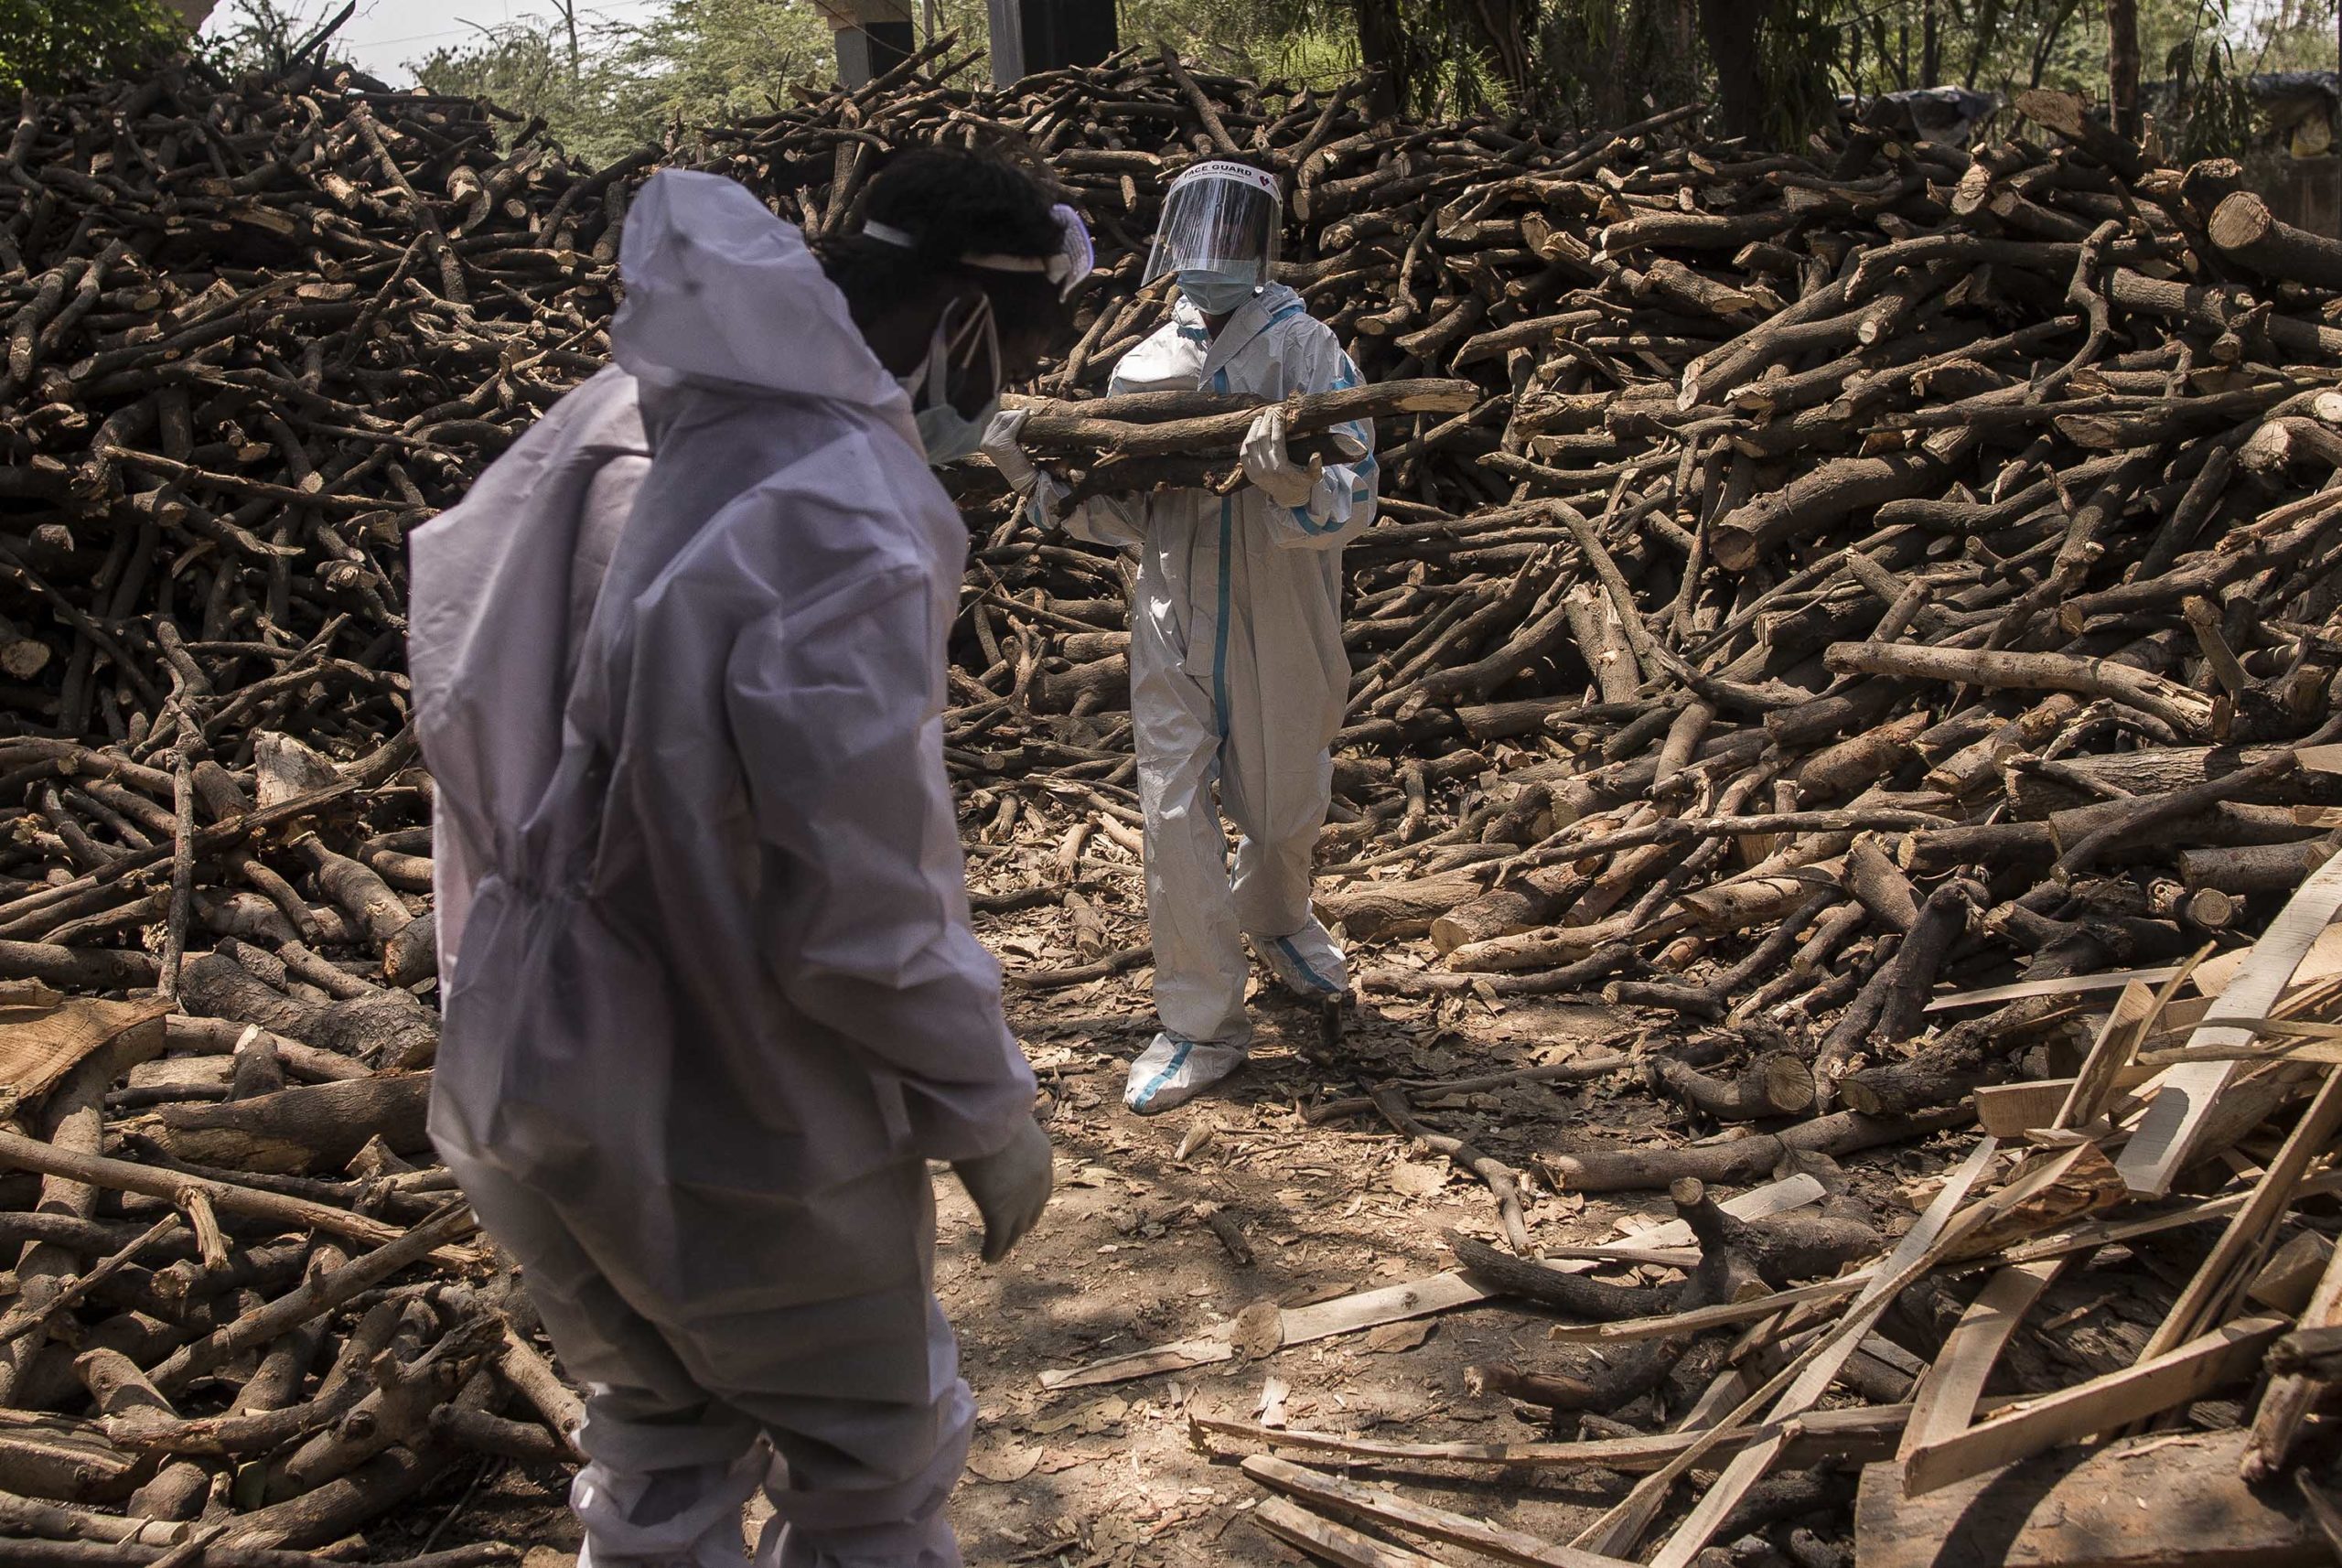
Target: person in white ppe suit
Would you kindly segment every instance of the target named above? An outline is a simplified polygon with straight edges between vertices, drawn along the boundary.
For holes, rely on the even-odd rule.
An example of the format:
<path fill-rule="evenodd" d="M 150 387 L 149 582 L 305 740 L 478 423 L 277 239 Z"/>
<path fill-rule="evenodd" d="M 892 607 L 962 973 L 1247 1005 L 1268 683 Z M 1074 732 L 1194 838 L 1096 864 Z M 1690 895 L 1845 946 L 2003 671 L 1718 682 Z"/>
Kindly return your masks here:
<path fill-rule="evenodd" d="M 1298 463 L 1287 450 L 1283 410 L 1271 406 L 1253 422 L 1241 447 L 1247 487 L 1226 498 L 1198 490 L 1092 499 L 1059 517 L 1068 488 L 1019 448 L 1020 411 L 994 417 L 983 447 L 1037 520 L 1092 542 L 1136 547 L 1141 563 L 1132 616 L 1130 662 L 1156 1004 L 1162 1029 L 1131 1069 L 1124 1103 L 1144 1114 L 1183 1103 L 1241 1066 L 1251 1041 L 1243 938 L 1285 988 L 1306 998 L 1337 999 L 1349 987 L 1343 952 L 1310 910 L 1311 856 L 1331 800 L 1331 744 L 1341 724 L 1350 671 L 1342 639 L 1340 551 L 1373 521 L 1378 477 L 1370 423 L 1346 423 L 1332 433 L 1343 461 Z M 1358 385 L 1358 371 L 1327 327 L 1311 317 L 1294 291 L 1272 281 L 1282 214 L 1274 178 L 1239 162 L 1193 165 L 1170 187 L 1145 279 L 1176 274 L 1179 295 L 1169 321 L 1116 364 L 1109 393 L 1206 390 L 1277 399 Z M 1231 881 L 1220 809 L 1240 829 Z"/>
<path fill-rule="evenodd" d="M 978 1206 L 992 1262 L 1036 1222 L 1050 1191 L 1050 1147 L 1032 1117 L 1036 1081 L 1003 1020 L 997 967 L 972 934 L 941 746 L 945 636 L 956 612 L 967 534 L 929 465 L 972 454 L 1004 377 L 1023 372 L 1058 328 L 1080 231 L 1028 174 L 968 154 L 908 153 L 872 177 L 863 231 L 816 248 L 733 181 L 682 171 L 654 177 L 631 204 L 620 252 L 626 300 L 610 330 L 616 364 L 564 398 L 412 545 L 411 656 L 417 727 L 436 782 L 436 861 L 445 1018 L 429 1128 L 490 1235 L 515 1259 L 566 1369 L 590 1390 L 573 1503 L 584 1527 L 583 1568 L 743 1563 L 742 1505 L 761 1487 L 776 1509 L 756 1557 L 769 1568 L 950 1568 L 961 1561 L 943 1511 L 966 1455 L 973 1407 L 931 1286 L 934 1213 L 927 1161 L 951 1161 Z"/>

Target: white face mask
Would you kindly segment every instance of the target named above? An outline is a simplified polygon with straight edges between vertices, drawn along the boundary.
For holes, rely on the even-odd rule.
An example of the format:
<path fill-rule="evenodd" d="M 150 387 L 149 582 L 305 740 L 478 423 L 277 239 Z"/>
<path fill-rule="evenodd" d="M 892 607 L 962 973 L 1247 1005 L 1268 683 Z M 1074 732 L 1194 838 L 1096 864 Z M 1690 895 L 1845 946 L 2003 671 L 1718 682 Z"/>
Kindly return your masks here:
<path fill-rule="evenodd" d="M 927 355 L 912 371 L 897 380 L 911 398 L 916 424 L 930 467 L 941 467 L 974 455 L 984 429 L 999 405 L 1000 361 L 996 326 L 988 296 L 980 294 L 972 306 L 954 300 L 938 319 Z M 982 409 L 973 417 L 960 413 L 948 394 L 955 372 L 974 372 L 981 367 L 988 373 L 991 391 Z"/>

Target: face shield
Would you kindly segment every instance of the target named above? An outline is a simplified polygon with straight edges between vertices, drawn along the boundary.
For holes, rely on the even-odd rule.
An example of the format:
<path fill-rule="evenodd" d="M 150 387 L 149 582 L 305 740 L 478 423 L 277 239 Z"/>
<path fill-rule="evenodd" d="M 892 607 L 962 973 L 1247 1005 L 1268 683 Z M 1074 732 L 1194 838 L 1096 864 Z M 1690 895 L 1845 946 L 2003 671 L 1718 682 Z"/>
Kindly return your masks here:
<path fill-rule="evenodd" d="M 1273 177 L 1241 164 L 1218 160 L 1198 164 L 1183 172 L 1171 185 L 1142 282 L 1149 282 L 1171 273 L 1209 273 L 1255 287 L 1268 282 L 1277 256 L 1282 209 Z"/>

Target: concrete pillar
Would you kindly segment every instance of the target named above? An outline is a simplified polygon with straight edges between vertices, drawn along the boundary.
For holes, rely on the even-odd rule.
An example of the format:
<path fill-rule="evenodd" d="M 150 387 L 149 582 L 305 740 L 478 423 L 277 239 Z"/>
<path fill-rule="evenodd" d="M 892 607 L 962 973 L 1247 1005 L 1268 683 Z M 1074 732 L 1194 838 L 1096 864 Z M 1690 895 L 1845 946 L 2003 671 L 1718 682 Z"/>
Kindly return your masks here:
<path fill-rule="evenodd" d="M 1101 63 L 1118 47 L 1114 0 L 987 0 L 991 33 L 990 52 L 994 84 L 1004 86 L 1031 73 L 1069 66 L 1090 66 Z"/>
<path fill-rule="evenodd" d="M 839 83 L 849 89 L 860 88 L 901 62 L 916 47 L 912 14 L 907 0 L 819 0 L 819 8 L 833 31 Z"/>

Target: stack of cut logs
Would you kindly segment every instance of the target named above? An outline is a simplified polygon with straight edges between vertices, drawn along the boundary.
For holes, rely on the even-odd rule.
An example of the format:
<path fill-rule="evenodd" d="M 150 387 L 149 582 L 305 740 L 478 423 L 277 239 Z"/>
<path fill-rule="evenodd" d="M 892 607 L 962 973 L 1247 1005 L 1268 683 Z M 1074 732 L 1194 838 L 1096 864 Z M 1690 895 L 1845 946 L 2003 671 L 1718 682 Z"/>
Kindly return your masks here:
<path fill-rule="evenodd" d="M 1029 428 L 1090 492 L 1226 483 L 1246 413 L 1205 398 L 1099 402 L 1112 362 L 1163 318 L 1139 261 L 1166 177 L 1200 156 L 1260 158 L 1286 177 L 1286 279 L 1343 338 L 1367 388 L 1295 408 L 1295 429 L 1378 420 L 1384 519 L 1348 555 L 1355 664 L 1325 908 L 1347 929 L 1370 992 L 1489 998 L 1574 992 L 1712 1026 L 1696 1045 L 1595 1065 L 1638 1074 L 1698 1123 L 1763 1123 L 1766 1135 L 1662 1150 L 1576 1150 L 1546 1175 L 1590 1191 L 1673 1184 L 1687 1230 L 1630 1261 L 1685 1263 L 1682 1283 L 1602 1296 L 1600 1283 L 1524 1262 L 1531 1236 L 1511 1171 L 1427 1121 L 1406 1085 L 1369 1084 L 1363 1104 L 1486 1177 L 1511 1253 L 1463 1242 L 1463 1261 L 1582 1318 L 1767 1322 L 1745 1299 L 1871 1260 L 1875 1235 L 1835 1218 L 1738 1231 L 1705 1189 L 1964 1122 L 2046 1131 L 2014 1169 L 1981 1155 L 1867 1280 L 1883 1294 L 1998 1259 L 1982 1328 L 1949 1305 L 1949 1366 L 1928 1440 L 1969 1442 L 1937 1479 L 2138 1420 L 2236 1380 L 2285 1326 L 2238 1326 L 2240 1297 L 2332 1141 L 2342 1092 L 2320 1078 L 2333 984 L 2287 988 L 2335 901 L 2318 881 L 2342 804 L 2332 678 L 2342 664 L 2342 246 L 2279 224 L 2226 164 L 2181 173 L 2094 125 L 2071 99 L 2026 94 L 2031 138 L 1971 153 L 1853 124 L 1798 156 L 1699 143 L 1682 110 L 1582 138 L 1517 122 L 1372 124 L 1346 91 L 1268 90 L 1155 59 L 1048 73 L 997 92 L 955 86 L 948 41 L 872 87 L 597 169 L 570 164 L 535 128 L 469 102 L 390 92 L 347 73 L 213 85 L 192 74 L 26 104 L 0 166 L 0 1037 L 15 1091 L 0 1236 L 21 1250 L 0 1322 L 0 1532 L 71 1544 L 58 1560 L 291 1564 L 275 1552 L 338 1540 L 469 1454 L 555 1458 L 568 1450 L 574 1403 L 428 1155 L 430 789 L 405 724 L 403 537 L 599 367 L 631 193 L 651 168 L 686 163 L 731 173 L 820 237 L 850 231 L 877 156 L 940 138 L 1043 159 L 1090 217 L 1101 263 Z M 1086 854 L 1129 863 L 1124 566 L 1030 528 L 981 469 L 958 481 L 978 538 L 955 641 L 947 755 L 988 832 L 1058 843 L 1068 888 Z M 2138 1221 L 2230 1227 L 2176 1303 L 2151 1357 L 2187 1372 L 1979 1442 L 1967 1430 L 2008 1308 L 2084 1246 L 2024 1254 L 2025 1238 L 2182 1177 L 2240 1191 Z M 1690 1560 L 1864 1342 L 1825 1322 L 1779 1373 L 1746 1356 L 1705 1386 L 1709 1421 L 1793 1403 L 1660 1559 Z M 1497 1377 L 1557 1408 L 1624 1408 L 1685 1367 L 1683 1321 L 1569 1376 Z M 2252 1028 L 2211 1028 L 2142 987 L 2206 947 L 2242 949 L 2218 1018 L 2282 1015 L 2306 1055 L 2237 1067 Z M 2283 1452 L 2336 1352 L 2342 1275 L 2312 1278 L 2282 1386 L 2292 1421 L 2254 1452 Z M 1628 1554 L 1667 1496 L 1641 1488 L 1598 1539 Z M 2175 1089 L 2135 1104 L 2159 1047 Z M 2272 1116 L 2293 1127 L 2275 1151 L 2241 1152 Z M 1708 1450 L 1679 1444 L 1657 1473 L 1669 1484 Z M 1054 902 L 1063 888 L 1007 890 L 994 907 Z"/>

